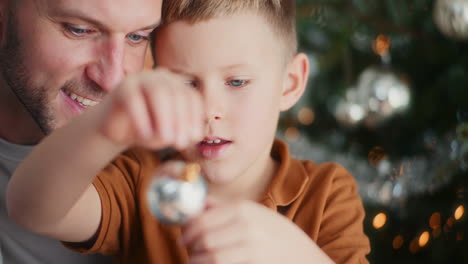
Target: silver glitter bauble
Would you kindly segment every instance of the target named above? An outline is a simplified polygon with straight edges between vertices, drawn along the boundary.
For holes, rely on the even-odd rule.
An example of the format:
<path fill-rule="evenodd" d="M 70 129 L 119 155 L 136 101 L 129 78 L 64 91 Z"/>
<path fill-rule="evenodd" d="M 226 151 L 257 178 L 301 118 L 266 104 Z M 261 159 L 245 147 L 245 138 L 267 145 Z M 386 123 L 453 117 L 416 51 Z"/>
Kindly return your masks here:
<path fill-rule="evenodd" d="M 356 87 L 352 87 L 347 90 L 346 97 L 339 100 L 335 108 L 334 114 L 336 118 L 340 124 L 349 127 L 353 127 L 362 121 L 366 117 L 367 113 L 365 106 L 357 102 L 356 93 Z"/>
<path fill-rule="evenodd" d="M 147 197 L 150 210 L 162 223 L 171 224 L 184 224 L 189 220 L 202 211 L 205 205 L 205 201 L 207 194 L 207 186 L 201 173 L 199 165 L 194 163 L 186 163 L 182 161 L 170 161 L 163 164 L 156 172 L 148 190 Z"/>
<path fill-rule="evenodd" d="M 410 90 L 407 81 L 399 76 L 394 72 L 389 69 L 381 67 L 369 67 L 360 75 L 356 86 L 348 89 L 346 93 L 346 97 L 340 100 L 335 108 L 335 117 L 342 125 L 349 126 L 354 126 L 363 121 L 368 127 L 375 127 L 379 125 L 383 122 L 397 114 L 402 113 L 407 109 L 410 104 L 411 98 Z"/>
<path fill-rule="evenodd" d="M 389 69 L 381 67 L 369 67 L 361 74 L 358 81 L 355 99 L 357 104 L 362 106 L 365 110 L 366 114 L 365 121 L 367 125 L 373 127 L 378 125 L 389 118 L 404 112 L 409 107 L 411 99 L 410 89 L 407 81 L 396 73 Z"/>
<path fill-rule="evenodd" d="M 403 112 L 409 107 L 411 98 L 410 89 L 406 80 L 389 69 L 381 67 L 369 67 L 360 75 L 356 87 L 350 87 L 347 91 L 345 98 L 341 99 L 336 106 L 334 114 L 337 120 L 344 126 L 354 126 L 362 122 L 371 127 L 377 126 L 388 119 L 398 114 Z"/>
<path fill-rule="evenodd" d="M 468 0 L 437 0 L 434 7 L 434 21 L 442 33 L 448 37 L 459 40 L 468 40 Z"/>

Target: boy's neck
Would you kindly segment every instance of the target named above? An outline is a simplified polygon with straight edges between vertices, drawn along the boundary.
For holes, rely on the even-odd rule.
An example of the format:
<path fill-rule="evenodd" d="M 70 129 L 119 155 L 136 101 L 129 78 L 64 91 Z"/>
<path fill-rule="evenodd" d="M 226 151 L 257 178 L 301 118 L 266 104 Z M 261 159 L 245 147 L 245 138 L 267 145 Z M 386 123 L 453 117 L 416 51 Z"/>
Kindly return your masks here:
<path fill-rule="evenodd" d="M 261 201 L 265 196 L 271 183 L 277 172 L 279 167 L 279 163 L 273 159 L 269 154 L 266 160 L 264 160 L 263 165 L 255 168 L 252 168 L 242 175 L 236 178 L 234 182 L 221 186 L 210 186 L 210 194 L 222 200 L 227 200 L 231 201 L 236 200 L 246 200 Z"/>

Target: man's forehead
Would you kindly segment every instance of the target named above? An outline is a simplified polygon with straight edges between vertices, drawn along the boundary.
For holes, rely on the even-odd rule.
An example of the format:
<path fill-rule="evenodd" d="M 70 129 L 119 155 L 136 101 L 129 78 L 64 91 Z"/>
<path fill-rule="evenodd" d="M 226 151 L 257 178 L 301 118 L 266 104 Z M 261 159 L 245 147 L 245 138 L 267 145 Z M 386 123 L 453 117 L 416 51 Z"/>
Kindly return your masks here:
<path fill-rule="evenodd" d="M 37 2 L 39 8 L 46 12 L 48 16 L 79 17 L 77 18 L 85 17 L 97 21 L 109 28 L 124 29 L 131 31 L 152 25 L 159 22 L 161 9 L 162 0 L 75 0 L 32 0 Z"/>

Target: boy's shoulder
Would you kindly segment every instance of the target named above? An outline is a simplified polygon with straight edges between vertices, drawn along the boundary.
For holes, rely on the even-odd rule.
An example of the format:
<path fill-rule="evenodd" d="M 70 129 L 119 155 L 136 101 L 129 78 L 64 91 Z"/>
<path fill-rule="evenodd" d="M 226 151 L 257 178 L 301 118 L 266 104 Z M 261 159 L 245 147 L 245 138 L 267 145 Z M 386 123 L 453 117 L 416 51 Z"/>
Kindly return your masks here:
<path fill-rule="evenodd" d="M 281 140 L 276 139 L 273 146 L 273 155 L 275 159 L 280 161 L 280 166 L 285 171 L 287 180 L 292 178 L 299 179 L 306 181 L 310 184 L 315 184 L 328 182 L 333 183 L 337 181 L 349 181 L 353 182 L 354 180 L 353 176 L 342 166 L 335 162 L 317 163 L 312 160 L 295 158 L 291 152 L 290 152 L 288 144 Z"/>
<path fill-rule="evenodd" d="M 154 151 L 146 148 L 140 147 L 133 147 L 123 152 L 115 158 L 112 162 L 114 165 L 122 163 L 130 163 L 132 162 L 142 167 L 150 166 L 151 167 L 156 167 L 160 165 L 163 161 L 167 159 L 168 154 L 164 151 Z"/>
<path fill-rule="evenodd" d="M 309 160 L 295 160 L 298 166 L 302 168 L 307 178 L 307 182 L 304 186 L 302 194 L 297 197 L 295 203 L 297 210 L 294 215 L 294 222 L 310 236 L 317 244 L 321 248 L 338 263 L 350 262 L 355 263 L 368 263 L 364 257 L 370 252 L 369 241 L 362 228 L 362 224 L 365 214 L 364 208 L 358 192 L 358 187 L 353 177 L 347 170 L 337 163 L 331 162 L 319 164 Z"/>
<path fill-rule="evenodd" d="M 341 165 L 335 162 L 329 162 L 318 164 L 311 160 L 298 160 L 302 166 L 304 170 L 310 181 L 324 181 L 329 182 L 336 183 L 336 181 L 354 181 L 354 177 Z"/>
<path fill-rule="evenodd" d="M 158 162 L 161 160 L 161 156 L 159 152 L 153 151 L 140 147 L 133 147 L 123 152 L 118 156 L 116 160 L 124 158 L 129 158 L 137 161 L 142 164 L 148 162 Z"/>
<path fill-rule="evenodd" d="M 161 157 L 159 153 L 155 151 L 148 150 L 143 148 L 132 148 L 123 152 L 112 160 L 99 174 L 97 178 L 101 179 L 105 178 L 112 179 L 115 181 L 120 177 L 125 182 L 139 182 L 142 178 L 144 176 L 153 171 L 160 165 L 161 161 Z"/>
<path fill-rule="evenodd" d="M 342 166 L 334 162 L 330 162 L 319 164 L 311 160 L 306 160 L 294 158 L 290 153 L 288 145 L 283 141 L 277 139 L 274 143 L 272 153 L 273 157 L 279 162 L 279 168 L 277 173 L 270 186 L 270 190 L 274 198 L 281 203 L 286 204 L 301 197 L 316 200 L 326 199 L 335 193 L 343 191 L 350 194 L 355 194 L 357 190 L 357 185 L 352 175 Z"/>

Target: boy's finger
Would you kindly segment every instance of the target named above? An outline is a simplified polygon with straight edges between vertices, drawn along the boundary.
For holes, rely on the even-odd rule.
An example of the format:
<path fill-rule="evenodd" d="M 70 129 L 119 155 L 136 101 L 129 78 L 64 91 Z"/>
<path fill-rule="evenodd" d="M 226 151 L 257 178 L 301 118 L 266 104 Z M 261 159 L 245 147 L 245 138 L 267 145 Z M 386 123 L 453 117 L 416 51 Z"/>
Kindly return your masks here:
<path fill-rule="evenodd" d="M 205 234 L 213 230 L 221 228 L 225 228 L 229 225 L 234 224 L 236 217 L 234 211 L 227 207 L 217 207 L 205 211 L 191 221 L 183 227 L 183 231 L 182 242 L 186 245 L 190 245 L 194 243 L 196 239 Z"/>
<path fill-rule="evenodd" d="M 225 205 L 227 203 L 222 201 L 222 200 L 211 195 L 208 195 L 205 201 L 205 209 L 208 210 Z"/>
<path fill-rule="evenodd" d="M 144 97 L 142 90 L 141 84 L 137 83 L 137 87 L 135 87 L 137 92 L 127 93 L 126 94 L 125 98 L 120 98 L 123 104 L 130 117 L 133 126 L 138 136 L 143 139 L 147 139 L 151 137 L 153 131 L 151 125 L 151 121 L 149 111 L 147 107 L 147 103 Z"/>
<path fill-rule="evenodd" d="M 209 251 L 222 250 L 227 248 L 241 245 L 245 241 L 244 234 L 238 231 L 242 228 L 238 222 L 228 225 L 216 228 L 207 233 L 205 233 L 193 242 L 193 243 L 189 249 L 191 254 L 197 254 Z"/>
<path fill-rule="evenodd" d="M 157 147 L 162 147 L 161 144 L 166 146 L 172 143 L 174 139 L 174 134 L 172 130 L 172 126 L 170 124 L 172 118 L 171 113 L 171 109 L 170 100 L 168 100 L 167 89 L 152 89 L 151 83 L 145 83 L 145 92 L 147 99 L 148 108 L 151 114 L 151 118 L 152 126 L 154 130 L 154 134 L 156 138 L 154 143 L 155 143 Z"/>
<path fill-rule="evenodd" d="M 155 71 L 156 75 L 161 76 L 167 79 L 173 80 L 175 82 L 179 84 L 184 84 L 186 80 L 190 80 L 190 76 L 181 73 L 177 73 L 170 70 L 166 68 L 160 67 L 158 67 Z"/>
<path fill-rule="evenodd" d="M 114 105 L 107 116 L 106 120 L 100 125 L 100 130 L 103 135 L 113 141 L 121 143 L 126 142 L 128 138 L 129 128 L 131 127 L 131 123 L 125 112 L 122 107 Z"/>
<path fill-rule="evenodd" d="M 144 103 L 142 103 L 141 92 L 138 88 L 138 78 L 129 78 L 119 86 L 107 103 L 109 104 L 102 127 L 103 134 L 112 140 L 121 143 L 128 143 L 133 144 L 135 140 L 134 138 L 135 134 L 141 137 L 148 137 L 151 133 L 151 128 L 148 122 L 145 118 L 148 118 L 146 112 Z"/>
<path fill-rule="evenodd" d="M 190 141 L 189 134 L 189 119 L 190 115 L 189 110 L 189 100 L 187 95 L 187 91 L 180 86 L 180 84 L 175 84 L 180 87 L 174 87 L 173 92 L 174 90 L 174 113 L 175 117 L 174 122 L 174 126 L 177 130 L 177 143 L 176 147 L 181 150 L 187 147 Z"/>
<path fill-rule="evenodd" d="M 198 91 L 189 91 L 190 95 L 190 118 L 191 138 L 193 142 L 197 143 L 203 139 L 204 121 L 204 114 L 202 102 L 201 97 Z"/>
<path fill-rule="evenodd" d="M 241 246 L 236 247 L 231 247 L 216 251 L 212 252 L 206 252 L 199 254 L 194 254 L 190 256 L 189 263 L 192 264 L 220 263 L 233 264 L 249 263 L 249 255 L 246 248 Z"/>

